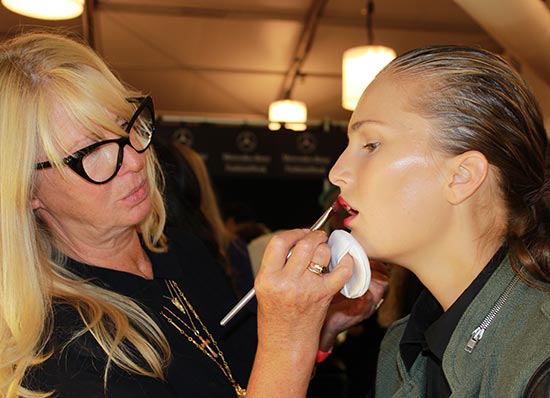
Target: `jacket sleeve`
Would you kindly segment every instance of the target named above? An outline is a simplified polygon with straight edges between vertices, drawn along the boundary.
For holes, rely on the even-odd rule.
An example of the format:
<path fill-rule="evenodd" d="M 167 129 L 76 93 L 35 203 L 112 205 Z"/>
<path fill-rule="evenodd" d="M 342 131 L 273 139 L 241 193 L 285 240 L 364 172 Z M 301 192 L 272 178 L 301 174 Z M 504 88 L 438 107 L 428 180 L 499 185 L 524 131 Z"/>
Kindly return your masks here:
<path fill-rule="evenodd" d="M 527 385 L 524 396 L 526 398 L 545 398 L 550 397 L 550 358 L 547 358 L 545 362 L 539 367 L 530 379 Z"/>

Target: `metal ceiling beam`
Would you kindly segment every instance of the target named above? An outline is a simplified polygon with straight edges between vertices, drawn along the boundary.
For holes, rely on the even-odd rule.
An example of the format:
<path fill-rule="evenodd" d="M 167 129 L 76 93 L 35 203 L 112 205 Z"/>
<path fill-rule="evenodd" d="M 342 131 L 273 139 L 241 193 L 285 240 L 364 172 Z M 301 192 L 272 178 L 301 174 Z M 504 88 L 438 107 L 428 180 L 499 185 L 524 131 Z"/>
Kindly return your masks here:
<path fill-rule="evenodd" d="M 302 18 L 295 10 L 288 11 L 277 8 L 267 8 L 269 7 L 240 9 L 234 8 L 229 9 L 223 8 L 211 8 L 187 6 L 177 6 L 158 4 L 139 4 L 123 3 L 105 2 L 100 0 L 96 0 L 98 11 L 104 11 L 122 13 L 132 13 L 152 15 L 170 16 L 193 17 L 231 19 L 254 19 L 291 20 L 295 21 Z"/>
<path fill-rule="evenodd" d="M 107 2 L 100 0 L 94 0 L 96 11 L 133 14 L 198 18 L 253 20 L 278 20 L 299 22 L 303 21 L 303 14 L 296 10 L 283 10 L 279 8 L 264 7 L 241 9 L 211 8 L 184 6 L 176 6 L 157 4 L 138 4 Z M 428 25 L 425 21 L 395 20 L 384 19 L 377 17 L 377 29 L 403 30 L 412 31 L 435 32 L 452 32 L 476 34 L 483 33 L 482 29 L 475 25 L 470 24 L 466 25 L 462 24 L 436 23 L 432 21 Z M 323 24 L 338 26 L 347 26 L 351 27 L 364 26 L 364 16 L 323 15 Z"/>
<path fill-rule="evenodd" d="M 86 41 L 91 48 L 96 49 L 95 40 L 95 23 L 94 23 L 96 4 L 97 6 L 97 0 L 85 0 L 85 4 L 84 11 L 82 15 L 82 30 L 83 36 Z"/>
<path fill-rule="evenodd" d="M 302 30 L 292 57 L 292 62 L 286 73 L 281 90 L 280 95 L 281 99 L 289 99 L 296 80 L 300 73 L 300 69 L 312 45 L 316 30 L 328 0 L 313 0 L 306 16 Z"/>

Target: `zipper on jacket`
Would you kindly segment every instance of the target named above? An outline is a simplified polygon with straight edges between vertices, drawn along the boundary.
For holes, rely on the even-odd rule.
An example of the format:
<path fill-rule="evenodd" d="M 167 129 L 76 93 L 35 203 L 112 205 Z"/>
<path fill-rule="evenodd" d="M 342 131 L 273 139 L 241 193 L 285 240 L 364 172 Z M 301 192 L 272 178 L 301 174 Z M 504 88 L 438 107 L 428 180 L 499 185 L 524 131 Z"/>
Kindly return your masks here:
<path fill-rule="evenodd" d="M 477 344 L 482 338 L 485 332 L 492 322 L 505 303 L 508 299 L 511 294 L 513 289 L 516 285 L 519 280 L 519 276 L 517 274 L 510 282 L 505 289 L 493 306 L 487 315 L 481 323 L 472 333 L 468 342 L 464 348 L 466 352 L 471 353 L 474 349 Z"/>

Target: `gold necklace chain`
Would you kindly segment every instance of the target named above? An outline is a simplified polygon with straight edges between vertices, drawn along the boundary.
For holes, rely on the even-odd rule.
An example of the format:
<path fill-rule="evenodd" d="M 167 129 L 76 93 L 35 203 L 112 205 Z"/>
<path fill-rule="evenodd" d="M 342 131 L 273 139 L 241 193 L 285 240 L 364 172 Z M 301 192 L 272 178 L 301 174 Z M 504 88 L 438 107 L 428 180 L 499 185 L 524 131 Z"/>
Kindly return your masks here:
<path fill-rule="evenodd" d="M 228 380 L 232 385 L 237 395 L 237 398 L 246 398 L 246 389 L 242 388 L 236 381 L 224 356 L 216 341 L 204 324 L 193 307 L 175 281 L 171 280 L 165 280 L 166 285 L 171 297 L 163 296 L 172 303 L 172 305 L 187 318 L 187 322 L 185 321 L 167 306 L 163 306 L 163 311 L 159 312 L 166 320 L 171 325 L 190 342 L 194 345 L 217 365 Z M 206 336 L 201 336 L 201 332 L 197 327 L 197 322 Z M 190 332 L 189 334 L 185 329 L 186 327 Z M 176 324 L 176 319 L 181 325 Z"/>

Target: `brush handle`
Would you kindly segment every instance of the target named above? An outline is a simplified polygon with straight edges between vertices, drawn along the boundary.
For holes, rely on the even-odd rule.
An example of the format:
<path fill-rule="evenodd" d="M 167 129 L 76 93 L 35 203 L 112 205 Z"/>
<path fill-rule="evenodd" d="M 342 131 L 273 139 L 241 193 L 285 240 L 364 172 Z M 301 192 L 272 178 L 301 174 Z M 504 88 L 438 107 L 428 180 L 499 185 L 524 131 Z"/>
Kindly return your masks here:
<path fill-rule="evenodd" d="M 220 326 L 225 326 L 227 322 L 228 322 L 247 304 L 255 295 L 255 289 L 253 288 L 249 290 L 249 291 L 227 314 L 220 322 Z"/>
<path fill-rule="evenodd" d="M 220 326 L 224 326 L 251 300 L 255 295 L 255 290 L 253 287 L 246 295 L 242 297 L 240 301 L 234 306 L 220 322 Z M 321 216 L 315 223 L 311 226 L 310 231 L 315 231 L 321 228 L 328 219 L 335 213 L 339 206 L 338 202 L 334 202 Z M 287 261 L 290 256 L 291 256 L 292 252 L 292 247 L 286 257 Z"/>

